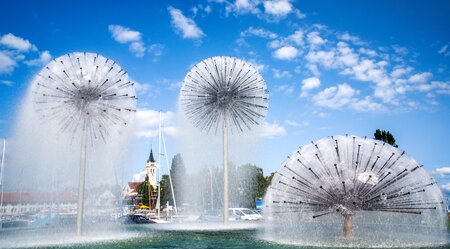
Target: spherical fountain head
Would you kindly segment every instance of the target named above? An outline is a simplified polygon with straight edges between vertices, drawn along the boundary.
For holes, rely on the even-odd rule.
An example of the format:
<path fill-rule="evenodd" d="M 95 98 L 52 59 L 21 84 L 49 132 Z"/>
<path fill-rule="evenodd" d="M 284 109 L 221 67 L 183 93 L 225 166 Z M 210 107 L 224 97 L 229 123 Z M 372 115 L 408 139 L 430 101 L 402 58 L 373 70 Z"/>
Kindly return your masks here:
<path fill-rule="evenodd" d="M 131 122 L 136 111 L 136 97 L 133 83 L 129 81 L 127 73 L 115 62 L 98 54 L 82 52 L 75 52 L 64 55 L 52 60 L 37 74 L 32 83 L 34 103 L 35 110 L 50 127 L 55 127 L 59 133 L 70 134 L 73 138 L 78 136 L 83 132 L 91 142 L 97 139 L 105 141 L 112 131 L 120 131 L 121 127 Z"/>
<path fill-rule="evenodd" d="M 180 102 L 183 110 L 188 118 L 191 119 L 195 126 L 208 133 L 213 129 L 217 132 L 218 127 L 225 122 L 230 127 L 232 131 L 242 132 L 246 130 L 250 130 L 254 125 L 259 125 L 266 115 L 268 107 L 268 93 L 265 81 L 256 69 L 250 64 L 238 58 L 221 56 L 207 58 L 194 66 L 186 76 L 181 89 L 180 98 Z"/>
<path fill-rule="evenodd" d="M 344 226 L 344 233 L 351 234 L 352 222 L 356 224 L 356 236 L 374 239 L 380 241 L 385 238 L 385 243 L 399 241 L 398 236 L 411 233 L 408 239 L 422 245 L 435 239 L 436 244 L 446 240 L 447 218 L 446 203 L 438 186 L 422 166 L 404 152 L 382 141 L 356 136 L 332 136 L 305 145 L 291 155 L 281 166 L 273 178 L 265 198 L 266 207 L 264 213 L 267 219 L 278 229 L 290 231 L 299 237 L 303 228 L 306 232 L 320 234 L 327 233 L 330 238 L 342 236 L 342 221 L 345 220 L 348 226 Z M 439 237 L 443 231 L 443 237 Z M 424 234 L 425 238 L 419 236 Z"/>

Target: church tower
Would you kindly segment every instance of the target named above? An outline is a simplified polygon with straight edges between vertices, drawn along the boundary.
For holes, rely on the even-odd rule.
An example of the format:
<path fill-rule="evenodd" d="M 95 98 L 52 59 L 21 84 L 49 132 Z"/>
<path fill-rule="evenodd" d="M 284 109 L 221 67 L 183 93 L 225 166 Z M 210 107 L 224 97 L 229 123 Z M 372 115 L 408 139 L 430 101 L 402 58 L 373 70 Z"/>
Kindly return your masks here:
<path fill-rule="evenodd" d="M 149 158 L 146 163 L 145 169 L 146 173 L 149 177 L 150 185 L 154 188 L 152 189 L 156 190 L 156 170 L 157 166 L 153 155 L 152 149 L 151 147 Z"/>

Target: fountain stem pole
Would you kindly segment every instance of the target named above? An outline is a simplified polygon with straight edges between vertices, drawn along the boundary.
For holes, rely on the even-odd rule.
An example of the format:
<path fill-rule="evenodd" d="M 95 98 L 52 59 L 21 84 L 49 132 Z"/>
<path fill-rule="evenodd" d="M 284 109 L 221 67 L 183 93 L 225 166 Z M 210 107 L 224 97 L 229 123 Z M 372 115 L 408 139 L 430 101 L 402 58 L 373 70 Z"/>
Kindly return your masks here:
<path fill-rule="evenodd" d="M 77 210 L 77 228 L 76 233 L 77 231 L 77 236 L 81 236 L 82 234 L 83 219 L 84 213 L 84 200 L 85 182 L 86 160 L 86 139 L 87 133 L 84 125 L 82 133 L 81 149 L 80 156 L 79 181 L 78 199 Z"/>
<path fill-rule="evenodd" d="M 223 161 L 224 165 L 223 172 L 223 197 L 224 203 L 223 224 L 227 226 L 228 220 L 228 152 L 227 125 L 227 121 L 224 115 L 223 122 Z"/>
<path fill-rule="evenodd" d="M 348 215 L 344 216 L 344 222 L 343 229 L 344 237 L 347 238 L 351 238 L 353 234 L 353 232 L 352 234 L 353 228 L 352 215 Z"/>

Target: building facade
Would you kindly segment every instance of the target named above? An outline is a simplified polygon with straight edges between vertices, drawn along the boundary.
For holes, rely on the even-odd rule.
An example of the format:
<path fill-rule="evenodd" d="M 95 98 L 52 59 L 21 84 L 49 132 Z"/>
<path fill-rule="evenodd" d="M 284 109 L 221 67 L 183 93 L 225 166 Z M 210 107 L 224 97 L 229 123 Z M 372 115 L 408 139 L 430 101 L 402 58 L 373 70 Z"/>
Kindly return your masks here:
<path fill-rule="evenodd" d="M 3 192 L 3 201 L 0 207 L 0 216 L 3 217 L 14 216 L 25 213 L 36 213 L 41 211 L 50 210 L 59 210 L 59 212 L 75 212 L 77 207 L 77 196 L 72 193 L 62 193 L 58 194 L 54 193 L 28 192 Z"/>
<path fill-rule="evenodd" d="M 154 190 L 156 190 L 157 178 L 156 169 L 157 171 L 157 165 L 153 155 L 152 148 L 150 151 L 150 154 L 145 166 L 145 170 L 147 175 L 149 176 L 149 180 L 150 184 Z"/>

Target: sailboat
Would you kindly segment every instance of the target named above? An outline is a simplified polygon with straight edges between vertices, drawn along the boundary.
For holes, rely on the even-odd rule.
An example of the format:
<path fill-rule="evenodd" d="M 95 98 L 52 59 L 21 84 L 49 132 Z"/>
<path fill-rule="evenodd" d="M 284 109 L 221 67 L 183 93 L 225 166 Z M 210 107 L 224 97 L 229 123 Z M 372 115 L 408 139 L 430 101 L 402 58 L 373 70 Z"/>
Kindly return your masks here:
<path fill-rule="evenodd" d="M 160 110 L 159 115 L 159 132 L 158 153 L 157 176 L 158 183 L 157 204 L 156 202 L 157 217 L 154 219 L 150 219 L 157 223 L 169 223 L 172 217 L 178 217 L 178 212 L 174 192 L 172 179 L 169 166 L 169 161 L 168 161 L 166 145 L 163 131 L 162 120 L 162 114 Z M 161 180 L 161 158 L 162 154 L 164 156 L 168 173 L 173 203 L 173 213 L 171 216 L 169 213 L 169 205 L 167 205 L 166 210 L 167 213 L 165 219 L 161 219 Z M 162 152 L 162 147 L 164 150 L 164 155 Z M 168 219 L 170 215 L 170 220 Z"/>

